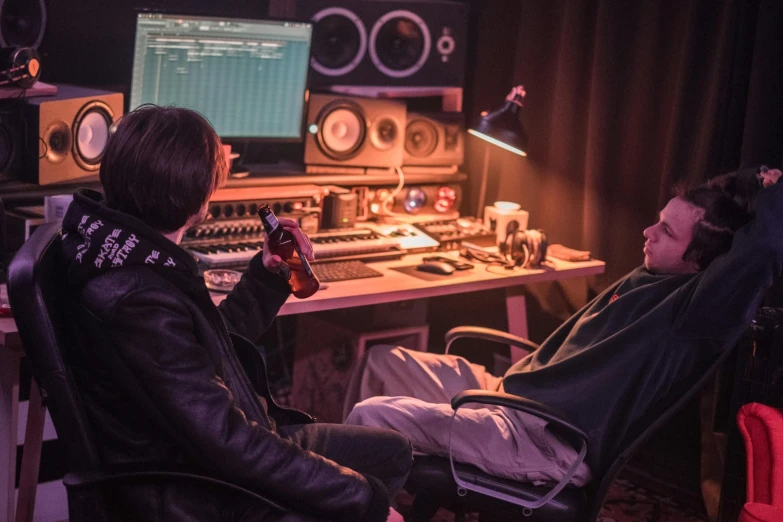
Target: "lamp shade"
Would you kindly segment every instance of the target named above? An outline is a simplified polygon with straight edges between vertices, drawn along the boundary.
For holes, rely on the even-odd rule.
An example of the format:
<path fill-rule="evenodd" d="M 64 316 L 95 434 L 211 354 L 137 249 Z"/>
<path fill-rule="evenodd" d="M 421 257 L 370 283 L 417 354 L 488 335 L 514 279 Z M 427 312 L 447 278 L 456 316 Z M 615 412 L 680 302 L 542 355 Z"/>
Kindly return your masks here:
<path fill-rule="evenodd" d="M 483 114 L 473 128 L 469 129 L 469 133 L 500 147 L 522 156 L 527 156 L 528 136 L 519 118 L 519 111 L 523 104 L 525 93 L 523 86 L 516 86 L 510 92 L 503 107 L 492 112 Z"/>

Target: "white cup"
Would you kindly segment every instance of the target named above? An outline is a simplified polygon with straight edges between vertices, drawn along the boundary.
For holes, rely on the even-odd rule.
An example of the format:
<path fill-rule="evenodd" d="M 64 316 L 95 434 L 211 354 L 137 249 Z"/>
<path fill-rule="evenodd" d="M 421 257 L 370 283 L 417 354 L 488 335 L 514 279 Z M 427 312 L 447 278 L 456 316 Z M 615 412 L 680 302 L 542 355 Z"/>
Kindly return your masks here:
<path fill-rule="evenodd" d="M 73 194 L 59 194 L 61 195 L 45 196 L 44 201 L 44 216 L 45 222 L 59 222 L 63 220 L 65 214 L 73 199 Z"/>

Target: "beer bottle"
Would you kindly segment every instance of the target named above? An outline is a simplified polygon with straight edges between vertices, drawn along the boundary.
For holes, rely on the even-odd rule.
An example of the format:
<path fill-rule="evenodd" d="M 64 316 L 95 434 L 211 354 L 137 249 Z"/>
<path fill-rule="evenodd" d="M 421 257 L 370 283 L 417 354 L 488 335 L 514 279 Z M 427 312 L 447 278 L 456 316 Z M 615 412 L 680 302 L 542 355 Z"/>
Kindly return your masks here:
<path fill-rule="evenodd" d="M 320 284 L 309 263 L 300 250 L 293 234 L 282 226 L 268 205 L 263 205 L 258 212 L 268 238 L 268 243 L 266 247 L 270 253 L 279 256 L 283 262 L 280 275 L 287 280 L 295 297 L 302 299 L 312 296 L 319 288 Z"/>

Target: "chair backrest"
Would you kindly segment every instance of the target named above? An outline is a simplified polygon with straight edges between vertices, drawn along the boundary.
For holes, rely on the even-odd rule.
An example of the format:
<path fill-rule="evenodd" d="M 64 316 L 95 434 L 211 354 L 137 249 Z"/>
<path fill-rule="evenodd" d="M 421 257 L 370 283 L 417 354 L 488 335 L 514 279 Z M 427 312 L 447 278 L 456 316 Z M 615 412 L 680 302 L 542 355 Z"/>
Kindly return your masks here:
<path fill-rule="evenodd" d="M 73 379 L 64 361 L 69 339 L 66 316 L 67 296 L 65 289 L 65 271 L 60 244 L 60 226 L 56 222 L 39 226 L 30 238 L 26 241 L 10 263 L 7 287 L 9 299 L 23 347 L 30 363 L 33 375 L 41 391 L 44 403 L 48 408 L 59 437 L 68 449 L 71 471 L 90 471 L 98 469 L 99 460 L 96 447 L 92 440 L 85 412 Z"/>
<path fill-rule="evenodd" d="M 694 372 L 695 378 L 690 382 L 685 382 L 680 386 L 674 388 L 671 392 L 652 407 L 643 417 L 633 424 L 628 434 L 619 447 L 622 448 L 616 457 L 606 464 L 603 472 L 599 472 L 600 480 L 595 482 L 592 487 L 591 503 L 589 507 L 590 515 L 587 520 L 591 521 L 596 520 L 604 500 L 615 477 L 640 447 L 656 432 L 666 424 L 696 396 L 731 355 L 740 343 L 736 342 L 721 352 L 720 356 L 710 363 L 701 371 Z M 773 320 L 778 314 L 779 310 L 762 308 L 757 314 L 750 328 L 755 328 L 757 323 Z"/>

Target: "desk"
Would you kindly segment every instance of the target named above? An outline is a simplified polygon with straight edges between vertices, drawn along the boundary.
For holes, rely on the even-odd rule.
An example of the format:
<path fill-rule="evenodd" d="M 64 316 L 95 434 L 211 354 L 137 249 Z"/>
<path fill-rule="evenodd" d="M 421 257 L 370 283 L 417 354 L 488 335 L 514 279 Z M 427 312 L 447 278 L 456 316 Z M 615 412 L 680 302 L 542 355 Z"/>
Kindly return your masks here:
<path fill-rule="evenodd" d="M 504 288 L 506 292 L 506 311 L 510 333 L 524 337 L 528 337 L 525 297 L 521 287 L 526 284 L 560 280 L 603 273 L 606 264 L 595 260 L 577 263 L 553 260 L 550 268 L 506 270 L 496 265 L 489 272 L 484 265 L 478 264 L 471 270 L 440 277 L 436 280 L 425 280 L 394 270 L 398 268 L 418 265 L 426 254 L 416 254 L 398 260 L 373 263 L 372 267 L 382 273 L 384 277 L 327 283 L 327 287 L 304 301 L 291 297 L 280 310 L 279 315 L 289 315 L 346 308 Z M 14 320 L 10 318 L 0 318 L 0 519 L 14 520 L 14 479 L 16 464 L 17 417 L 18 411 L 19 364 L 23 351 Z M 32 520 L 44 414 L 37 388 L 32 384 L 19 493 L 19 508 L 16 521 Z M 512 348 L 512 361 L 517 359 L 526 352 L 517 348 Z M 225 299 L 225 294 L 212 293 L 215 304 Z"/>
<path fill-rule="evenodd" d="M 520 287 L 527 284 L 601 274 L 605 268 L 605 263 L 597 260 L 575 263 L 551 259 L 551 266 L 538 269 L 524 269 L 506 270 L 498 266 L 492 266 L 489 271 L 481 263 L 474 263 L 475 267 L 467 271 L 459 271 L 451 276 L 438 276 L 438 280 L 424 280 L 399 272 L 395 268 L 415 266 L 432 253 L 408 255 L 398 260 L 372 263 L 368 265 L 385 275 L 380 277 L 328 283 L 326 288 L 307 299 L 301 300 L 291 297 L 281 308 L 279 315 L 289 315 L 387 303 L 400 301 L 460 294 L 470 292 L 505 288 L 509 333 L 528 338 L 525 302 Z M 213 303 L 218 304 L 225 298 L 225 294 L 213 294 Z M 457 253 L 440 253 L 452 257 L 457 258 Z"/>

